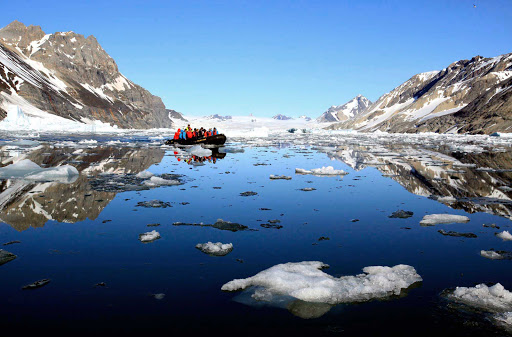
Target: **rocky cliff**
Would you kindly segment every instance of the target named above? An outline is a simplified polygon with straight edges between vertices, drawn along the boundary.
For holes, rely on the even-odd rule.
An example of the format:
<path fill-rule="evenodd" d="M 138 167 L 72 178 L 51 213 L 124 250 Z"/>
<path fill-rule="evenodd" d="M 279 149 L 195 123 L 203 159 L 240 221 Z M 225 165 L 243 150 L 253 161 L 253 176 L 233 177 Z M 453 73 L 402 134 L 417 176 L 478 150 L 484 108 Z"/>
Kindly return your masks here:
<path fill-rule="evenodd" d="M 490 58 L 474 57 L 470 60 L 463 60 L 455 62 L 442 70 L 423 73 L 414 76 L 390 92 L 383 95 L 365 111 L 361 114 L 344 122 L 331 125 L 331 129 L 354 129 L 364 131 L 373 131 L 378 130 L 392 132 L 424 132 L 428 131 L 441 132 L 477 133 L 512 132 L 512 53 Z"/>
<path fill-rule="evenodd" d="M 161 99 L 128 79 L 120 73 L 116 63 L 99 44 L 93 35 L 87 37 L 73 32 L 65 32 L 50 34 L 45 34 L 39 26 L 26 26 L 22 23 L 15 21 L 0 30 L 0 118 L 5 118 L 8 109 L 19 106 L 25 114 L 40 115 L 45 112 L 79 122 L 88 123 L 99 121 L 123 128 L 172 128 L 171 112 L 167 110 Z"/>

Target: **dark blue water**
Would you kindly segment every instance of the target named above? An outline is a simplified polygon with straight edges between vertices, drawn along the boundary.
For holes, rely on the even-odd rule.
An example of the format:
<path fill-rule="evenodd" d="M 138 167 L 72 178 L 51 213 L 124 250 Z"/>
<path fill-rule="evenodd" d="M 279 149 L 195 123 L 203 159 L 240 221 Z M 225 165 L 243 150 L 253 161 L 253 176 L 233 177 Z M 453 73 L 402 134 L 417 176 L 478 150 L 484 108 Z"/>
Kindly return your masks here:
<path fill-rule="evenodd" d="M 390 152 L 408 151 L 400 160 L 415 166 L 415 173 L 380 157 L 387 166 L 362 164 L 372 152 L 372 147 L 354 148 L 363 156 L 356 170 L 339 159 L 336 153 L 304 146 L 248 146 L 243 143 L 229 143 L 225 157 L 203 162 L 201 166 L 186 164 L 187 157 L 174 155 L 173 149 L 150 145 L 148 141 L 131 141 L 133 146 L 112 146 L 102 142 L 82 149 L 89 155 L 79 157 L 74 147 L 53 147 L 45 142 L 42 149 L 26 151 L 26 157 L 40 165 L 53 166 L 70 163 L 82 172 L 75 183 L 28 183 L 24 191 L 2 206 L 0 229 L 1 244 L 17 239 L 22 242 L 0 247 L 17 255 L 16 259 L 0 266 L 0 322 L 4 332 L 41 332 L 84 334 L 192 333 L 262 335 L 433 335 L 505 335 L 505 331 L 495 327 L 483 315 L 462 313 L 451 308 L 439 294 L 447 288 L 499 282 L 507 289 L 512 289 L 511 260 L 488 260 L 479 255 L 481 249 L 511 250 L 510 243 L 497 239 L 493 233 L 510 229 L 510 220 L 506 215 L 512 208 L 505 200 L 483 205 L 465 200 L 446 205 L 427 196 L 444 192 L 462 198 L 482 196 L 490 189 L 511 184 L 510 172 L 483 172 L 470 168 L 457 169 L 465 173 L 442 173 L 449 177 L 443 181 L 411 154 L 409 146 L 389 148 Z M 330 265 L 326 272 L 335 276 L 359 274 L 365 266 L 407 264 L 415 268 L 424 280 L 399 298 L 335 306 L 319 317 L 307 319 L 296 316 L 284 307 L 242 299 L 244 294 L 221 292 L 221 286 L 232 279 L 249 277 L 280 262 L 321 261 Z M 90 182 L 106 171 L 120 176 L 137 173 L 144 170 L 157 174 L 179 174 L 184 184 L 136 191 L 102 190 Z M 474 163 L 479 167 L 510 168 L 510 152 L 465 154 L 460 161 Z M 471 222 L 423 227 L 418 224 L 424 214 L 447 213 L 470 216 Z M 194 247 L 207 241 L 233 243 L 234 251 L 223 257 L 208 256 Z M 244 224 L 252 230 L 234 232 L 199 226 L 173 226 L 175 222 L 212 224 L 218 219 Z M 295 168 L 314 169 L 324 166 L 345 170 L 349 175 L 326 177 L 295 174 Z M 137 235 L 155 229 L 162 237 L 152 243 L 140 243 Z M 450 237 L 439 234 L 438 229 L 475 233 L 477 238 Z M 173 207 L 149 208 L 137 206 L 140 201 L 166 201 Z M 22 290 L 23 286 L 44 278 L 52 280 L 48 285 L 34 290 Z M 415 212 L 409 219 L 388 218 L 391 213 L 400 209 Z M 275 219 L 280 220 L 281 229 L 264 228 L 259 225 Z M 271 174 L 292 176 L 292 180 L 269 180 Z M 315 304 L 301 303 L 304 313 L 315 308 Z M 439 148 L 438 152 L 455 158 L 458 154 Z M 482 227 L 484 223 L 498 225 L 500 229 Z M 254 196 L 239 196 L 246 191 L 257 192 Z M 12 180 L 3 182 L 2 192 L 8 188 Z M 151 295 L 166 294 L 160 301 Z M 392 177 L 383 176 L 383 172 L 398 174 Z M 322 235 L 330 240 L 318 241 Z M 301 191 L 312 186 L 314 191 Z M 90 167 L 100 167 L 95 173 Z M 102 281 L 107 286 L 95 286 Z"/>

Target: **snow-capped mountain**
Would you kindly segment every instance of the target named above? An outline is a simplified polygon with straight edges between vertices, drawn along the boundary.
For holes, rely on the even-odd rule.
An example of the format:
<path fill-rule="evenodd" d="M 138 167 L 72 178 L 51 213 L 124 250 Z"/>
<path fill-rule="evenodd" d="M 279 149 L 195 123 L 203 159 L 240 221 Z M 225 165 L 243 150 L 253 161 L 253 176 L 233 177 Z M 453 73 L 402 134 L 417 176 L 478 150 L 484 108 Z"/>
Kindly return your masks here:
<path fill-rule="evenodd" d="M 86 38 L 82 35 L 71 32 L 45 34 L 39 26 L 25 26 L 22 22 L 15 21 L 0 30 L 0 118 L 6 117 L 8 111 L 21 111 L 27 116 L 40 118 L 60 116 L 62 119 L 85 123 L 103 122 L 122 128 L 169 128 L 173 126 L 170 116 L 161 99 L 128 79 L 119 72 L 116 62 L 107 54 L 92 35 Z"/>
<path fill-rule="evenodd" d="M 383 95 L 365 111 L 360 115 L 341 123 L 333 124 L 329 128 L 338 129 L 353 129 L 365 131 L 378 130 L 392 132 L 422 132 L 426 131 L 443 132 L 468 132 L 473 133 L 512 132 L 512 53 L 490 58 L 474 57 L 470 60 L 463 60 L 455 62 L 442 70 L 418 74 L 414 76 L 390 92 Z"/>
<path fill-rule="evenodd" d="M 311 121 L 311 118 L 310 117 L 305 115 L 301 115 L 300 117 L 299 115 L 299 118 L 304 120 L 307 121 Z"/>
<path fill-rule="evenodd" d="M 232 118 L 232 116 L 223 116 L 216 114 L 212 114 L 214 115 L 210 115 L 203 118 L 211 120 L 217 120 L 222 121 L 231 120 Z"/>
<path fill-rule="evenodd" d="M 290 117 L 280 114 L 278 114 L 272 117 L 272 118 L 276 120 L 290 120 L 294 118 Z"/>
<path fill-rule="evenodd" d="M 319 117 L 318 116 L 317 121 L 321 123 L 328 122 L 339 122 L 348 120 L 356 117 L 366 110 L 370 106 L 371 102 L 365 97 L 361 95 L 358 95 L 345 104 L 337 106 L 332 106 Z"/>

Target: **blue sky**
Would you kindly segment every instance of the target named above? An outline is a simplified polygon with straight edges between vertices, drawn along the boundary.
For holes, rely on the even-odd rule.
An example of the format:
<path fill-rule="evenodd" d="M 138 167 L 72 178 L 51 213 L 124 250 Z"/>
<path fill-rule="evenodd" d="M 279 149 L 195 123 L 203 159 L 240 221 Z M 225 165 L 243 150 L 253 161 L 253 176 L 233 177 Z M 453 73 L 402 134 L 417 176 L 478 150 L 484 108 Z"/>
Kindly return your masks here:
<path fill-rule="evenodd" d="M 383 0 L 335 1 L 134 1 L 36 1 L 2 2 L 1 27 L 16 19 L 28 25 L 39 25 L 47 33 L 70 30 L 86 36 L 93 34 L 103 47 L 116 61 L 121 72 L 130 79 L 162 98 L 166 106 L 188 115 L 206 115 L 211 114 L 272 116 L 279 113 L 291 116 L 307 115 L 315 118 L 332 105 L 342 104 L 360 93 L 373 101 L 417 73 L 442 69 L 454 61 L 479 55 L 490 57 L 512 51 L 512 0 L 473 0 L 387 1 Z"/>

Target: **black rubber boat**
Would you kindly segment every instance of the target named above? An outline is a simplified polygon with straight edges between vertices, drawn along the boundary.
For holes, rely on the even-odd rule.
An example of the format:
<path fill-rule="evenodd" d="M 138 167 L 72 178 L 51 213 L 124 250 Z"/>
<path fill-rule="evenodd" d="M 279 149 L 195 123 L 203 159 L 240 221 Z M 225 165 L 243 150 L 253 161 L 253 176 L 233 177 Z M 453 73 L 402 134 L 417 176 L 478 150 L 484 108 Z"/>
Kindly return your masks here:
<path fill-rule="evenodd" d="M 223 134 L 219 134 L 217 135 L 211 136 L 206 138 L 192 139 L 167 139 L 165 142 L 166 145 L 172 145 L 176 144 L 179 145 L 193 145 L 198 144 L 219 145 L 223 145 L 226 141 L 226 136 Z"/>

